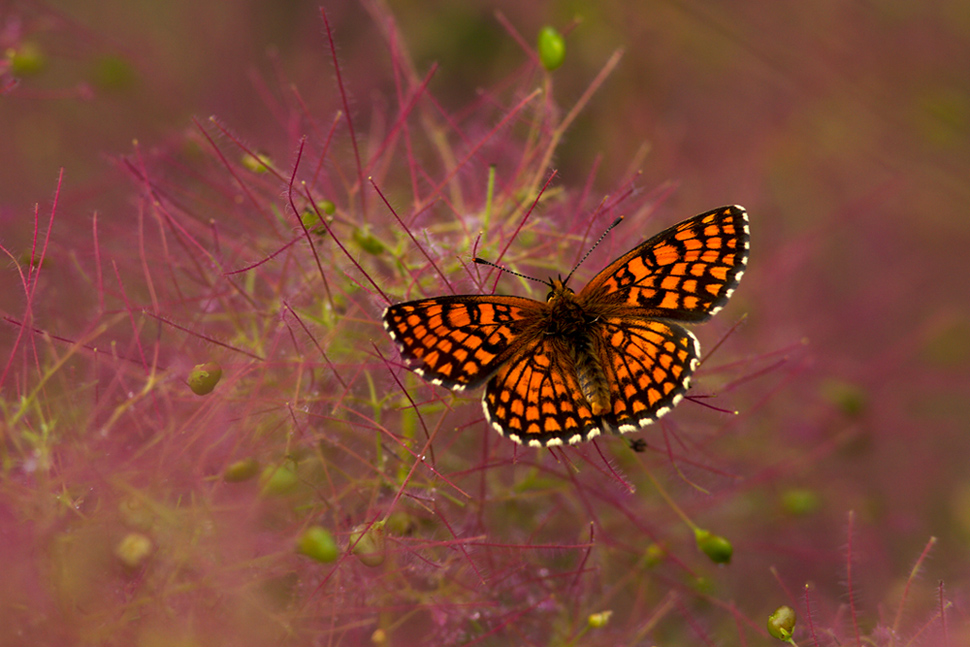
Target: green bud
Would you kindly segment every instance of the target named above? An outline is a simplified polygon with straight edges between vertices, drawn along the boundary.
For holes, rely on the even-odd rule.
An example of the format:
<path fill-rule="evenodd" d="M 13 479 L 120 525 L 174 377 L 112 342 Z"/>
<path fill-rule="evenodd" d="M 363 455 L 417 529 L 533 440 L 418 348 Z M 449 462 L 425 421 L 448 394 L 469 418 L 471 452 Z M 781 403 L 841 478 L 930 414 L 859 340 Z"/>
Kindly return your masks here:
<path fill-rule="evenodd" d="M 351 533 L 349 540 L 349 547 L 352 553 L 366 566 L 375 567 L 380 565 L 384 562 L 386 555 L 386 546 L 384 522 L 378 521 L 371 524 L 363 524 L 356 527 Z"/>
<path fill-rule="evenodd" d="M 698 529 L 695 532 L 695 538 L 698 548 L 703 552 L 714 562 L 718 564 L 726 564 L 730 562 L 733 552 L 733 548 L 730 542 L 726 538 L 713 534 L 706 530 Z"/>
<path fill-rule="evenodd" d="M 254 458 L 249 457 L 235 462 L 229 465 L 223 472 L 223 479 L 227 482 L 242 482 L 251 479 L 258 473 L 259 467 L 259 462 Z"/>
<path fill-rule="evenodd" d="M 320 218 L 314 210 L 307 208 L 302 212 L 301 217 L 302 224 L 308 229 L 312 229 L 320 222 Z"/>
<path fill-rule="evenodd" d="M 588 618 L 588 626 L 594 629 L 603 627 L 608 624 L 613 613 L 612 609 L 592 614 Z"/>
<path fill-rule="evenodd" d="M 267 466 L 263 471 L 260 478 L 261 490 L 262 494 L 267 495 L 280 495 L 285 494 L 295 489 L 299 482 L 295 468 L 291 463 L 287 463 L 277 466 Z"/>
<path fill-rule="evenodd" d="M 336 542 L 331 533 L 321 526 L 311 526 L 304 531 L 297 540 L 297 552 L 307 556 L 316 561 L 323 563 L 331 563 L 337 560 L 339 556 L 339 551 Z"/>
<path fill-rule="evenodd" d="M 39 74 L 46 66 L 46 58 L 40 46 L 35 43 L 29 42 L 22 42 L 19 48 L 10 48 L 5 52 L 10 64 L 9 70 L 14 76 L 23 77 Z"/>
<path fill-rule="evenodd" d="M 550 26 L 545 26 L 540 31 L 538 37 L 537 49 L 540 62 L 547 71 L 552 72 L 561 66 L 564 61 L 565 53 L 565 41 L 562 35 L 554 28 Z"/>
<path fill-rule="evenodd" d="M 356 228 L 353 232 L 353 240 L 366 252 L 373 255 L 381 255 L 385 250 L 385 245 L 369 231 L 369 228 Z"/>
<path fill-rule="evenodd" d="M 189 374 L 187 381 L 190 388 L 196 395 L 205 395 L 211 393 L 220 380 L 222 375 L 222 370 L 220 365 L 215 362 L 207 362 L 207 363 L 196 365 Z"/>
<path fill-rule="evenodd" d="M 791 641 L 792 636 L 797 619 L 794 609 L 786 605 L 778 607 L 769 617 L 767 624 L 767 629 L 770 635 L 775 638 L 784 641 Z"/>
<path fill-rule="evenodd" d="M 241 162 L 244 168 L 254 173 L 260 174 L 268 172 L 273 166 L 272 162 L 268 155 L 261 153 L 253 155 L 247 153 L 243 155 Z"/>

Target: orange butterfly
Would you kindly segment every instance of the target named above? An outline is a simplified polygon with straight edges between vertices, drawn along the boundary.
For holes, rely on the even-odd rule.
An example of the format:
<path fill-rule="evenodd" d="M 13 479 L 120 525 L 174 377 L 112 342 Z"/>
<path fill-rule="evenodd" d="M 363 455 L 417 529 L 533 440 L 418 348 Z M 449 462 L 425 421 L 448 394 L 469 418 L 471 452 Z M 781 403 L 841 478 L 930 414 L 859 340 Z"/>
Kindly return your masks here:
<path fill-rule="evenodd" d="M 499 433 L 531 446 L 573 444 L 590 439 L 606 431 L 627 433 L 648 425 L 671 410 L 683 397 L 699 361 L 699 345 L 694 335 L 680 324 L 700 323 L 719 311 L 730 297 L 744 273 L 749 249 L 749 229 L 745 209 L 730 205 L 695 216 L 660 233 L 621 256 L 596 275 L 578 294 L 565 285 L 568 279 L 551 279 L 546 303 L 518 296 L 482 295 L 443 296 L 390 305 L 383 314 L 384 326 L 414 371 L 431 382 L 458 391 L 488 382 L 483 399 L 485 417 Z"/>

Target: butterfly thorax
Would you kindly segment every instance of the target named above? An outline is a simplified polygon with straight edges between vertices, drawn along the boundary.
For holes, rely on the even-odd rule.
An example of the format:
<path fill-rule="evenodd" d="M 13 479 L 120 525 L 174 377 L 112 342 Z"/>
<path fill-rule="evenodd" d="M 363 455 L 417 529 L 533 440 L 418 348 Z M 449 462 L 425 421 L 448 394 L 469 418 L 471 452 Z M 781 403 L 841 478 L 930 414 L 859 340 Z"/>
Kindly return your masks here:
<path fill-rule="evenodd" d="M 589 314 L 577 298 L 573 290 L 565 286 L 564 281 L 554 278 L 551 282 L 552 289 L 547 298 L 548 306 L 542 327 L 544 334 L 570 340 L 587 336 L 587 332 L 590 324 Z"/>
<path fill-rule="evenodd" d="M 610 410 L 609 387 L 595 343 L 594 327 L 599 315 L 593 312 L 577 298 L 573 290 L 567 287 L 562 280 L 553 279 L 547 302 L 548 307 L 542 325 L 542 332 L 553 339 L 555 344 L 562 346 L 571 360 L 582 392 L 595 415 L 600 415 Z"/>

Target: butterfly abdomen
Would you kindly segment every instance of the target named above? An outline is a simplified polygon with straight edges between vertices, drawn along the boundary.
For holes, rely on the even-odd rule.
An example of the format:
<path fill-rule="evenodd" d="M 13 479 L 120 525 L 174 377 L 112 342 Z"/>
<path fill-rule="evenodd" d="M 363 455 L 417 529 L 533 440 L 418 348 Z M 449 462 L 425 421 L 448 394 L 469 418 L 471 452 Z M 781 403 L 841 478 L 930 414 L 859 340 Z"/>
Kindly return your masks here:
<path fill-rule="evenodd" d="M 587 336 L 584 340 L 579 340 L 571 346 L 570 351 L 581 392 L 589 404 L 592 412 L 596 416 L 602 416 L 611 409 L 610 402 L 609 385 L 601 363 L 596 355 L 592 346 L 591 339 Z"/>

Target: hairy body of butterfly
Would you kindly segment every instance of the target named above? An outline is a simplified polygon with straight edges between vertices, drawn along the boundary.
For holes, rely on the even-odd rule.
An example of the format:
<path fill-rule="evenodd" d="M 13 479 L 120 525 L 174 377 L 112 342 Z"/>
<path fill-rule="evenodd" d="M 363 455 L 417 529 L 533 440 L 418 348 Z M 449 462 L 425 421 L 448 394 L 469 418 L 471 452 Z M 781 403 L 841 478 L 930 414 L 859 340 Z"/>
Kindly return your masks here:
<path fill-rule="evenodd" d="M 416 373 L 435 383 L 458 391 L 488 382 L 483 400 L 484 414 L 493 428 L 516 441 L 536 446 L 579 443 L 606 431 L 625 433 L 639 429 L 665 414 L 684 397 L 699 361 L 699 345 L 693 334 L 681 325 L 704 321 L 723 307 L 743 274 L 749 247 L 747 216 L 741 207 L 724 207 L 681 222 L 631 250 L 605 268 L 578 294 L 565 285 L 567 280 L 552 279 L 546 303 L 515 296 L 482 295 L 445 296 L 391 305 L 383 314 L 384 326 Z"/>

